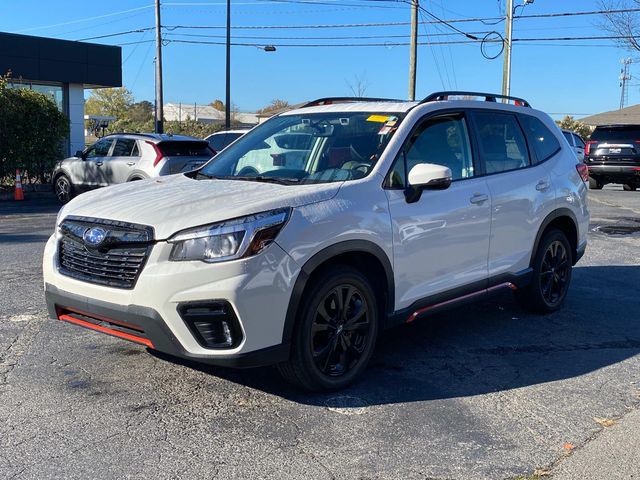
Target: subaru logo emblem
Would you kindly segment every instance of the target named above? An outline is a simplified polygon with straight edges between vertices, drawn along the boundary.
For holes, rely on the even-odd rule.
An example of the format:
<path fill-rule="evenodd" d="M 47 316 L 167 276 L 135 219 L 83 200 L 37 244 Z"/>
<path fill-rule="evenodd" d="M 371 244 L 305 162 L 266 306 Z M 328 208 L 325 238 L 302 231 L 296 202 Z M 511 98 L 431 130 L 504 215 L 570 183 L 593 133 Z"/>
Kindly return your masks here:
<path fill-rule="evenodd" d="M 98 227 L 92 227 L 85 231 L 83 235 L 83 239 L 86 245 L 93 247 L 96 247 L 103 243 L 107 235 L 107 231 L 102 228 Z"/>

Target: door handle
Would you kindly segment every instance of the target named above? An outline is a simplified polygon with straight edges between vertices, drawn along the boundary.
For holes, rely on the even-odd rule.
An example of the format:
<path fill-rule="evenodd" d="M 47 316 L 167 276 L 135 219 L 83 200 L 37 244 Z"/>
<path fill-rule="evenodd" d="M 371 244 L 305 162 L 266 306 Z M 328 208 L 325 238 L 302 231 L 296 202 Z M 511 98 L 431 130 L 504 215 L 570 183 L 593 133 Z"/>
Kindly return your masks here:
<path fill-rule="evenodd" d="M 477 205 L 482 203 L 488 200 L 488 195 L 484 194 L 476 193 L 470 198 L 470 202 Z"/>
<path fill-rule="evenodd" d="M 96 162 L 96 165 L 99 167 L 103 165 L 103 162 Z"/>
<path fill-rule="evenodd" d="M 548 190 L 549 187 L 549 183 L 548 182 L 544 180 L 540 180 L 537 184 L 536 186 L 536 190 L 539 191 L 544 191 Z"/>
<path fill-rule="evenodd" d="M 133 166 L 137 163 L 135 162 L 127 162 L 127 165 L 129 166 Z"/>

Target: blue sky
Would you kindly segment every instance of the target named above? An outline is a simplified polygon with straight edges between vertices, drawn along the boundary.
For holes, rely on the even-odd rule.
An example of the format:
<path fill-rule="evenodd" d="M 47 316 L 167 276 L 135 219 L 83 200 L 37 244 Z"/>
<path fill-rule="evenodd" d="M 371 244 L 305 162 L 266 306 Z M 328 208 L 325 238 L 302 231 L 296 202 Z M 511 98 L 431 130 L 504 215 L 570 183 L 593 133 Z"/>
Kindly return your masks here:
<path fill-rule="evenodd" d="M 367 96 L 407 97 L 409 47 L 388 44 L 408 41 L 409 26 L 404 25 L 331 29 L 233 29 L 234 41 L 267 44 L 298 43 L 384 43 L 379 47 L 328 47 L 300 48 L 280 46 L 273 54 L 254 47 L 232 47 L 232 101 L 242 111 L 252 111 L 279 97 L 294 103 L 317 97 L 352 94 L 347 82 L 354 83 L 356 76 L 365 79 Z M 514 44 L 512 74 L 512 94 L 526 98 L 536 107 L 558 116 L 567 113 L 579 116 L 618 108 L 620 97 L 619 79 L 621 57 L 635 57 L 612 41 L 580 41 L 591 46 L 562 46 L 563 42 Z M 18 2 L 0 1 L 0 31 L 75 40 L 154 26 L 153 0 L 112 0 L 108 2 L 22 0 Z M 314 5 L 260 0 L 232 0 L 232 22 L 234 26 L 275 26 L 400 22 L 409 21 L 409 6 L 401 3 L 355 0 L 311 0 L 323 3 Z M 500 92 L 502 77 L 502 57 L 489 61 L 482 56 L 479 43 L 459 45 L 420 45 L 418 53 L 417 98 L 440 89 L 459 89 Z M 165 102 L 206 103 L 224 96 L 225 49 L 223 45 L 203 45 L 169 42 L 163 51 L 165 82 Z M 598 16 L 575 16 L 562 18 L 520 19 L 514 23 L 514 38 L 606 35 L 597 25 Z M 122 46 L 123 82 L 134 94 L 137 100 L 154 100 L 153 42 Z M 165 0 L 162 12 L 164 25 L 225 26 L 224 0 Z M 505 0 L 422 0 L 421 5 L 441 18 L 452 19 L 494 17 L 504 10 Z M 535 0 L 534 4 L 526 7 L 524 14 L 598 10 L 597 0 Z M 177 29 L 165 31 L 165 40 L 224 41 L 224 28 L 214 29 Z M 421 41 L 464 40 L 442 25 L 420 25 Z M 99 43 L 115 44 L 153 40 L 153 30 L 91 41 Z M 487 25 L 476 21 L 454 24 L 467 32 L 503 31 L 505 24 Z M 342 37 L 354 38 L 335 40 L 281 40 L 272 37 Z M 629 105 L 640 101 L 638 85 L 629 88 Z M 363 36 L 396 35 L 372 40 Z M 183 35 L 217 35 L 221 37 L 188 37 Z M 640 75 L 640 68 L 632 66 L 631 73 Z M 246 39 L 239 36 L 266 37 L 262 39 Z"/>

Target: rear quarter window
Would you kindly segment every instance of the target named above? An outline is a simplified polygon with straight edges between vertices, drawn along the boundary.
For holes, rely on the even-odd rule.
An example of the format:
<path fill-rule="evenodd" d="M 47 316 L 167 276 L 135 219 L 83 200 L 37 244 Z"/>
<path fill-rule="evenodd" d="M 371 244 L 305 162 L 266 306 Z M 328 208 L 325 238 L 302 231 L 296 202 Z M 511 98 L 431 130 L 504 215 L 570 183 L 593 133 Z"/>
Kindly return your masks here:
<path fill-rule="evenodd" d="M 164 156 L 206 156 L 211 157 L 213 154 L 208 142 L 204 141 L 165 141 L 159 143 L 158 147 L 162 152 Z"/>
<path fill-rule="evenodd" d="M 528 139 L 530 145 L 533 149 L 537 158 L 537 163 L 543 162 L 550 158 L 561 150 L 560 143 L 554 134 L 540 120 L 535 117 L 527 115 L 520 115 L 520 119 Z M 570 139 L 568 144 L 573 145 L 573 143 Z"/>

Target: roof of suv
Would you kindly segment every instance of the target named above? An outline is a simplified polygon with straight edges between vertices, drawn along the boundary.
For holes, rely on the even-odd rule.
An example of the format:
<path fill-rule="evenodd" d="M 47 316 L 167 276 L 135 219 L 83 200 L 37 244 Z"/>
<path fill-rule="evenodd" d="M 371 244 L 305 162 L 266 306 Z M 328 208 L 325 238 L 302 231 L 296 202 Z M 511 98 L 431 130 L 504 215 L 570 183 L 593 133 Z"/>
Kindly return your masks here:
<path fill-rule="evenodd" d="M 444 91 L 431 94 L 420 101 L 407 101 L 394 99 L 374 98 L 343 97 L 323 98 L 309 102 L 298 108 L 280 114 L 281 116 L 294 115 L 305 113 L 340 112 L 390 112 L 405 113 L 419 105 L 435 102 L 478 102 L 472 97 L 484 97 L 484 104 L 489 104 L 494 108 L 504 108 L 511 109 L 514 105 L 519 108 L 531 108 L 530 104 L 525 100 L 521 98 L 488 93 L 457 91 Z M 498 99 L 505 100 L 513 104 L 498 102 Z"/>
<path fill-rule="evenodd" d="M 111 137 L 124 137 L 141 138 L 153 142 L 158 143 L 164 141 L 204 141 L 195 137 L 183 135 L 148 133 L 123 132 L 121 133 L 114 133 L 107 135 L 102 138 Z"/>

